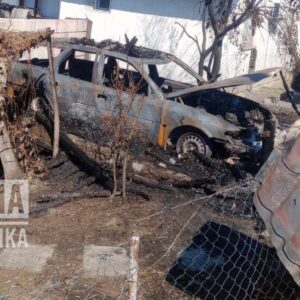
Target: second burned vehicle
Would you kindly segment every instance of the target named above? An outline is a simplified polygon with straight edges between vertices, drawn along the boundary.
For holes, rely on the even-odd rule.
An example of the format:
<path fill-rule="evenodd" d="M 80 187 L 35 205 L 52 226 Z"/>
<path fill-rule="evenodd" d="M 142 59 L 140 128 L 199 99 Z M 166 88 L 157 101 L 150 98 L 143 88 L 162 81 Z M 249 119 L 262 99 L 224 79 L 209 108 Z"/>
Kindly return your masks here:
<path fill-rule="evenodd" d="M 276 121 L 270 111 L 254 101 L 225 92 L 223 88 L 251 84 L 257 82 L 270 76 L 275 69 L 260 71 L 234 78 L 213 83 L 204 82 L 200 76 L 183 62 L 171 54 L 136 46 L 129 49 L 127 45 L 123 45 L 117 42 L 105 41 L 98 43 L 88 40 L 72 40 L 68 41 L 55 41 L 55 46 L 61 48 L 61 53 L 54 59 L 54 65 L 59 102 L 62 121 L 69 120 L 84 122 L 84 128 L 90 128 L 94 131 L 100 131 L 102 118 L 106 116 L 112 116 L 118 101 L 117 93 L 121 92 L 123 105 L 131 100 L 130 87 L 135 86 L 135 100 L 128 115 L 134 118 L 137 113 L 140 101 L 144 102 L 138 121 L 146 130 L 148 139 L 161 147 L 165 148 L 169 145 L 176 147 L 177 152 L 196 151 L 208 157 L 213 153 L 224 147 L 231 153 L 259 153 L 258 157 L 266 157 L 272 151 L 276 125 Z M 51 90 L 48 60 L 38 59 L 33 59 L 29 61 L 21 61 L 13 66 L 11 81 L 15 88 L 21 91 L 28 86 L 30 80 L 34 82 L 37 95 L 44 98 L 51 104 Z M 121 82 L 122 90 L 117 90 L 116 82 Z M 83 132 L 82 135 L 88 136 L 89 132 Z M 184 80 L 175 80 L 176 76 Z"/>

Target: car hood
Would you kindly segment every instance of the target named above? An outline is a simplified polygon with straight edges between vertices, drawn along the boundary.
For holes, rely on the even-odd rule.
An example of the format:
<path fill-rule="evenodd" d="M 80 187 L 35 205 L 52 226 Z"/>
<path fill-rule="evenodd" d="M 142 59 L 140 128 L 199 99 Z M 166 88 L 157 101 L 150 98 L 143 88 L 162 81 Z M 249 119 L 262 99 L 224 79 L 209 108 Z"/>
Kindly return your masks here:
<path fill-rule="evenodd" d="M 174 98 L 184 96 L 200 91 L 212 89 L 217 89 L 221 88 L 234 87 L 253 84 L 265 79 L 273 76 L 275 72 L 279 71 L 281 68 L 277 67 L 275 68 L 271 68 L 258 71 L 246 74 L 233 78 L 206 84 L 199 86 L 195 86 L 174 92 L 167 94 L 167 98 Z"/>

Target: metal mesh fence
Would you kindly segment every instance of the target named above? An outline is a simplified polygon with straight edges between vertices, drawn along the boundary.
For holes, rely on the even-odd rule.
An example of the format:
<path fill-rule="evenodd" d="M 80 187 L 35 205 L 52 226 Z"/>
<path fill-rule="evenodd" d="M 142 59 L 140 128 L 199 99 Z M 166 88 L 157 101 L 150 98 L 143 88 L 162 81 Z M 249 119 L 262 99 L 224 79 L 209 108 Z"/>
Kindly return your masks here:
<path fill-rule="evenodd" d="M 210 196 L 196 197 L 194 200 L 171 207 L 167 207 L 159 212 L 141 221 L 148 222 L 154 218 L 158 218 L 160 222 L 159 230 L 154 240 L 156 252 L 152 259 L 152 264 L 146 268 L 141 270 L 142 274 L 142 288 L 140 292 L 142 299 L 270 299 L 297 299 L 300 294 L 300 290 L 278 258 L 275 250 L 270 243 L 262 221 L 257 214 L 252 203 L 252 182 L 243 182 L 235 186 L 231 186 Z"/>

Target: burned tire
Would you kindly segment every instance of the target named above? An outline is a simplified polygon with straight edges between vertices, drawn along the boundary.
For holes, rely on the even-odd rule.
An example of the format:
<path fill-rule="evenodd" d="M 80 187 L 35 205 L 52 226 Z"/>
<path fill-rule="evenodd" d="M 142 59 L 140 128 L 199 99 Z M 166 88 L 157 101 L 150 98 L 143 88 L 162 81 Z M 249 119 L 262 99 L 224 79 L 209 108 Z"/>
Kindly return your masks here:
<path fill-rule="evenodd" d="M 207 157 L 211 157 L 212 153 L 211 147 L 209 142 L 207 138 L 196 133 L 190 132 L 191 133 L 186 133 L 179 137 L 177 141 L 176 148 L 177 153 L 182 153 L 184 154 L 190 152 L 196 152 L 203 155 Z"/>

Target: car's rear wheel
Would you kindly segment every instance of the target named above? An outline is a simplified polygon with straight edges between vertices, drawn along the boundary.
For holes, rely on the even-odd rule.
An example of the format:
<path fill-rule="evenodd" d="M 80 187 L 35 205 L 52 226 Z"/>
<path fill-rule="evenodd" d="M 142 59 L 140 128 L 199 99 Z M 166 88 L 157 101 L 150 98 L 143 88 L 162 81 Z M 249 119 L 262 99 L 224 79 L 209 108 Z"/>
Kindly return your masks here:
<path fill-rule="evenodd" d="M 196 152 L 203 155 L 207 157 L 211 157 L 212 153 L 210 144 L 208 140 L 204 137 L 199 134 L 191 132 L 190 133 L 186 133 L 181 136 L 180 137 L 177 141 L 176 145 L 176 149 L 177 153 L 185 154 L 188 153 Z"/>

